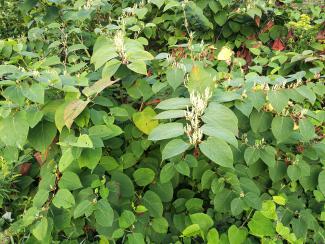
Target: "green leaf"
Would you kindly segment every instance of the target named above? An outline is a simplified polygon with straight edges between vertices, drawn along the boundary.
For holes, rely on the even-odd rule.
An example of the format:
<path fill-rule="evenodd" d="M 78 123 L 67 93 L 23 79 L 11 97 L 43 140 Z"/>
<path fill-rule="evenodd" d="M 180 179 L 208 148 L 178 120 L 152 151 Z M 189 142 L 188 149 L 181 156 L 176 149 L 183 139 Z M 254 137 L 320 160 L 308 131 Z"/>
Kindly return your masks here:
<path fill-rule="evenodd" d="M 161 124 L 152 130 L 148 137 L 149 140 L 157 141 L 158 140 L 168 139 L 180 136 L 184 134 L 184 129 L 182 124 L 181 123 L 173 122 L 171 123 Z"/>
<path fill-rule="evenodd" d="M 26 142 L 29 129 L 29 125 L 23 112 L 19 112 L 14 115 L 15 116 L 11 115 L 1 120 L 0 121 L 0 136 L 1 134 L 0 140 L 7 146 L 16 146 L 21 149 L 25 144 Z"/>
<path fill-rule="evenodd" d="M 276 150 L 271 146 L 267 145 L 260 151 L 260 156 L 261 158 L 264 162 L 266 164 L 270 167 L 273 168 L 275 166 L 276 162 L 275 158 L 276 154 Z"/>
<path fill-rule="evenodd" d="M 162 160 L 167 160 L 165 159 L 171 158 L 180 154 L 186 151 L 190 146 L 191 145 L 185 142 L 181 139 L 174 139 L 170 141 L 166 144 L 166 145 L 162 151 Z"/>
<path fill-rule="evenodd" d="M 276 139 L 278 144 L 281 143 L 286 142 L 291 137 L 293 130 L 294 123 L 291 118 L 287 117 L 279 116 L 275 116 L 272 121 L 271 128 L 273 134 Z"/>
<path fill-rule="evenodd" d="M 275 229 L 271 220 L 267 218 L 259 211 L 255 212 L 252 218 L 248 223 L 248 226 L 250 230 L 252 235 L 259 237 L 263 237 L 267 236 L 272 237 L 275 235 Z"/>
<path fill-rule="evenodd" d="M 169 111 L 165 111 L 160 113 L 153 118 L 157 119 L 172 119 L 185 117 L 185 112 L 187 111 L 183 110 L 167 110 Z"/>
<path fill-rule="evenodd" d="M 161 217 L 163 213 L 163 205 L 160 198 L 155 192 L 148 190 L 144 195 L 142 199 L 143 201 L 143 205 L 147 208 L 150 215 L 150 216 L 155 217 Z"/>
<path fill-rule="evenodd" d="M 256 209 L 261 209 L 262 204 L 261 200 L 259 196 L 256 192 L 250 192 L 246 193 L 243 199 L 243 200 L 248 206 L 253 208 Z"/>
<path fill-rule="evenodd" d="M 245 161 L 247 164 L 248 165 L 254 164 L 260 157 L 260 150 L 254 147 L 247 147 L 244 153 L 244 157 Z"/>
<path fill-rule="evenodd" d="M 103 140 L 107 140 L 117 136 L 123 133 L 123 131 L 120 127 L 113 124 L 108 124 L 110 125 L 96 125 L 89 128 L 89 136 L 94 137 L 99 137 L 103 139 Z"/>
<path fill-rule="evenodd" d="M 247 231 L 245 229 L 239 228 L 235 225 L 232 225 L 228 230 L 228 235 L 229 243 L 232 244 L 241 244 L 245 242 L 247 234 Z"/>
<path fill-rule="evenodd" d="M 239 134 L 238 133 L 238 120 L 236 116 L 230 109 L 223 105 L 213 102 L 211 102 L 208 107 L 205 111 L 204 115 L 202 118 L 203 121 L 209 125 L 217 128 L 221 128 L 226 129 L 230 131 L 235 135 Z"/>
<path fill-rule="evenodd" d="M 261 213 L 266 217 L 270 219 L 276 220 L 277 218 L 276 210 L 276 206 L 274 202 L 271 200 L 267 200 L 263 202 L 262 205 Z"/>
<path fill-rule="evenodd" d="M 233 168 L 233 155 L 231 149 L 227 143 L 220 139 L 212 137 L 209 137 L 207 140 L 202 142 L 199 146 L 200 149 L 204 155 L 217 164 L 224 167 Z"/>
<path fill-rule="evenodd" d="M 190 169 L 187 163 L 188 162 L 186 162 L 183 160 L 181 161 L 174 166 L 177 171 L 181 174 L 188 176 L 190 176 Z"/>
<path fill-rule="evenodd" d="M 160 175 L 160 179 L 161 183 L 164 183 L 168 182 L 174 177 L 175 173 L 175 169 L 173 164 L 172 163 L 168 163 L 164 165 L 161 170 Z"/>
<path fill-rule="evenodd" d="M 31 108 L 26 110 L 26 118 L 30 127 L 30 128 L 34 128 L 41 120 L 43 117 L 43 112 L 37 109 L 38 108 Z"/>
<path fill-rule="evenodd" d="M 185 98 L 179 97 L 181 98 L 170 98 L 160 102 L 157 106 L 156 108 L 159 109 L 163 110 L 180 109 L 185 109 L 189 106 L 191 105 L 190 100 L 189 98 Z"/>
<path fill-rule="evenodd" d="M 33 148 L 42 153 L 46 153 L 45 152 L 48 148 L 56 135 L 57 131 L 56 126 L 52 123 L 47 121 L 43 121 L 37 124 L 37 125 L 29 131 L 28 140 Z"/>
<path fill-rule="evenodd" d="M 255 7 L 248 9 L 247 13 L 250 17 L 254 19 L 255 16 L 261 17 L 262 15 L 262 11 L 258 8 Z"/>
<path fill-rule="evenodd" d="M 147 71 L 146 64 L 145 62 L 140 60 L 141 61 L 134 61 L 126 66 L 128 67 L 128 68 L 133 71 L 140 74 L 147 75 Z"/>
<path fill-rule="evenodd" d="M 270 90 L 268 93 L 268 98 L 272 106 L 275 110 L 275 111 L 279 113 L 288 105 L 289 97 L 285 90 Z"/>
<path fill-rule="evenodd" d="M 214 14 L 214 19 L 216 23 L 220 26 L 223 26 L 227 21 L 228 15 L 227 17 L 227 12 L 225 11 L 219 11 L 215 16 Z"/>
<path fill-rule="evenodd" d="M 218 231 L 214 228 L 213 228 L 211 229 L 210 229 L 207 235 L 207 244 L 218 244 L 219 242 L 219 235 Z"/>
<path fill-rule="evenodd" d="M 207 233 L 207 232 L 211 226 L 212 227 L 214 223 L 212 219 L 209 215 L 202 213 L 195 213 L 190 215 L 191 222 L 194 224 L 198 224 L 200 228 L 203 232 Z"/>
<path fill-rule="evenodd" d="M 65 171 L 71 164 L 73 162 L 75 158 L 73 153 L 73 149 L 71 148 L 68 149 L 63 152 L 61 159 L 60 157 L 59 166 L 59 168 L 61 172 Z"/>
<path fill-rule="evenodd" d="M 94 204 L 90 201 L 86 199 L 84 200 L 82 200 L 75 208 L 73 214 L 73 216 L 75 219 L 80 217 L 84 215 L 86 216 L 90 216 L 95 209 L 95 208 Z"/>
<path fill-rule="evenodd" d="M 136 218 L 132 211 L 126 210 L 124 210 L 119 218 L 119 226 L 124 229 L 129 228 L 136 220 Z"/>
<path fill-rule="evenodd" d="M 52 201 L 53 205 L 59 208 L 63 207 L 61 208 L 67 209 L 73 207 L 75 204 L 75 200 L 73 196 L 69 190 L 65 189 L 59 189 L 59 190 L 56 194 Z"/>
<path fill-rule="evenodd" d="M 95 71 L 96 70 L 102 66 L 108 61 L 116 57 L 118 57 L 118 55 L 116 51 L 115 46 L 113 41 L 105 37 L 100 36 L 95 42 L 93 54 L 91 58 L 91 63 L 94 63 L 95 67 Z"/>
<path fill-rule="evenodd" d="M 184 75 L 185 75 L 183 70 L 182 69 L 174 68 L 170 68 L 172 69 L 168 69 L 166 73 L 167 79 L 168 84 L 175 90 L 178 87 L 184 82 Z"/>
<path fill-rule="evenodd" d="M 86 134 L 83 134 L 78 137 L 77 142 L 70 143 L 71 146 L 82 148 L 93 148 L 93 143 L 90 137 Z"/>
<path fill-rule="evenodd" d="M 42 85 L 38 83 L 34 83 L 30 86 L 28 86 L 25 82 L 22 87 L 22 92 L 25 97 L 30 100 L 36 103 L 43 104 L 44 104 L 44 99 L 45 89 Z"/>
<path fill-rule="evenodd" d="M 142 233 L 131 233 L 133 234 L 128 234 L 127 237 L 127 243 L 130 244 L 145 244 L 144 237 Z"/>
<path fill-rule="evenodd" d="M 158 8 L 159 10 L 161 8 L 165 1 L 166 0 L 152 0 L 148 1 L 156 5 Z"/>
<path fill-rule="evenodd" d="M 103 68 L 102 73 L 102 78 L 106 79 L 110 79 L 116 72 L 120 66 L 121 65 L 121 61 L 116 59 L 111 59 L 113 60 L 108 61 Z"/>
<path fill-rule="evenodd" d="M 85 167 L 86 167 L 92 170 L 95 169 L 95 168 L 99 162 L 102 155 L 102 149 L 100 148 L 90 149 L 92 148 L 86 148 L 85 150 L 84 148 L 78 160 L 80 168 Z"/>
<path fill-rule="evenodd" d="M 310 101 L 310 103 L 314 104 L 315 100 L 316 100 L 316 96 L 314 92 L 309 87 L 305 85 L 301 86 L 299 86 L 296 90 L 298 93 L 306 98 Z"/>
<path fill-rule="evenodd" d="M 56 111 L 55 112 L 55 124 L 60 133 L 61 133 L 62 130 L 65 125 L 64 116 L 64 112 L 66 107 L 69 103 L 70 102 L 65 102 L 63 103 L 57 107 Z"/>
<path fill-rule="evenodd" d="M 163 217 L 158 217 L 160 218 L 154 218 L 152 222 L 152 227 L 155 232 L 163 234 L 167 233 L 168 229 L 168 224 L 167 220 Z"/>
<path fill-rule="evenodd" d="M 114 212 L 110 205 L 106 199 L 101 199 L 97 202 L 96 206 L 96 210 L 94 211 L 94 215 L 97 223 L 102 226 L 107 227 L 108 227 L 112 226 L 114 219 Z"/>
<path fill-rule="evenodd" d="M 158 121 L 154 119 L 156 115 L 156 113 L 152 108 L 148 106 L 143 111 L 134 113 L 133 115 L 133 119 L 134 123 L 139 130 L 148 135 L 152 130 L 158 126 Z"/>
<path fill-rule="evenodd" d="M 320 190 L 323 194 L 325 197 L 325 170 L 321 171 L 321 172 L 318 177 L 318 186 Z"/>
<path fill-rule="evenodd" d="M 223 140 L 230 144 L 236 148 L 238 148 L 238 142 L 234 134 L 229 130 L 217 125 L 217 124 L 212 125 L 210 124 L 206 124 L 201 127 L 201 128 L 204 134 L 209 136 L 218 138 Z"/>
<path fill-rule="evenodd" d="M 76 173 L 69 171 L 65 171 L 67 172 L 64 172 L 58 184 L 61 189 L 75 190 L 81 188 L 82 186 L 81 182 L 78 175 Z"/>
<path fill-rule="evenodd" d="M 272 114 L 270 113 L 265 112 L 261 111 L 262 112 L 258 112 L 255 110 L 251 113 L 250 118 L 250 124 L 252 129 L 255 133 L 264 132 L 270 128 L 271 126 L 272 118 Z"/>
<path fill-rule="evenodd" d="M 231 202 L 231 213 L 235 216 L 239 215 L 240 214 L 241 214 L 244 209 L 245 204 L 244 203 L 242 199 L 240 198 L 234 198 Z"/>
<path fill-rule="evenodd" d="M 155 172 L 152 169 L 148 168 L 139 168 L 133 173 L 133 177 L 137 185 L 141 186 L 145 186 L 149 184 L 153 181 L 155 176 Z"/>
<path fill-rule="evenodd" d="M 42 241 L 46 238 L 46 236 L 48 228 L 48 221 L 46 217 L 42 217 L 42 219 L 36 223 L 36 224 L 32 230 L 32 234 L 34 235 L 37 240 Z"/>
<path fill-rule="evenodd" d="M 311 140 L 316 137 L 315 130 L 315 129 L 312 123 L 306 118 L 299 120 L 299 127 L 300 133 L 302 137 L 302 141 L 307 142 Z"/>

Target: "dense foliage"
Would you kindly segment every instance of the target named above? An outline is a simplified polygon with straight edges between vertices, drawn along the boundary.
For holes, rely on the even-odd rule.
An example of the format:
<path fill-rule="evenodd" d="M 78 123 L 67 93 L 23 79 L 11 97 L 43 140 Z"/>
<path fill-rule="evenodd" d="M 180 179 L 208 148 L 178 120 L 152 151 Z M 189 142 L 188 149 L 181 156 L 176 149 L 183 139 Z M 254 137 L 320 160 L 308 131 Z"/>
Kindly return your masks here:
<path fill-rule="evenodd" d="M 0 1 L 5 8 L 1 8 L 0 75 L 0 243 L 11 243 L 217 243 L 325 243 L 325 146 L 324 25 L 325 17 L 324 6 L 291 1 L 233 0 L 201 0 L 197 1 L 153 0 L 139 2 L 132 0 L 27 0 L 22 1 Z"/>

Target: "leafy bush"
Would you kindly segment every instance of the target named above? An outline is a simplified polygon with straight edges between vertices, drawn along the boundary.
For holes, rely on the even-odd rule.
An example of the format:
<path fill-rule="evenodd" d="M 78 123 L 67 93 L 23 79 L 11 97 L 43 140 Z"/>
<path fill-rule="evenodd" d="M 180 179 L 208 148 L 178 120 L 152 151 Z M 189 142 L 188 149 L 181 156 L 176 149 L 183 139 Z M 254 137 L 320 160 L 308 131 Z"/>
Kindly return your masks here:
<path fill-rule="evenodd" d="M 0 124 L 0 226 L 2 243 L 210 243 L 325 243 L 325 200 L 324 79 L 324 9 L 317 5 L 304 8 L 291 1 L 206 1 L 152 0 L 148 1 L 66 0 L 46 1 L 26 0 L 7 15 L 21 14 L 23 20 L 12 23 L 12 28 L 22 30 L 13 38 L 0 40 L 0 85 L 1 89 Z"/>

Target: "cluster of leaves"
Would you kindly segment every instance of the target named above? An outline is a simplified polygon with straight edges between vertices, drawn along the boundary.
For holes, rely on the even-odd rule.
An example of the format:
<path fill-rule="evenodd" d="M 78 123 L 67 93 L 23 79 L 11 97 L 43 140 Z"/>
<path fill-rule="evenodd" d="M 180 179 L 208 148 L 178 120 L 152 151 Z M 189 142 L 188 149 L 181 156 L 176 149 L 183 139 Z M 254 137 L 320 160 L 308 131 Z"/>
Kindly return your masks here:
<path fill-rule="evenodd" d="M 289 1 L 251 1 L 202 0 L 198 1 L 152 0 L 147 2 L 95 0 L 25 0 L 19 7 L 28 31 L 19 33 L 19 37 L 0 40 L 0 185 L 0 242 L 49 243 L 231 243 L 325 243 L 325 164 L 324 57 L 323 26 L 325 14 L 321 7 L 315 5 L 299 17 L 299 4 Z M 308 41 L 301 37 L 306 33 L 295 26 L 292 22 L 308 18 Z"/>

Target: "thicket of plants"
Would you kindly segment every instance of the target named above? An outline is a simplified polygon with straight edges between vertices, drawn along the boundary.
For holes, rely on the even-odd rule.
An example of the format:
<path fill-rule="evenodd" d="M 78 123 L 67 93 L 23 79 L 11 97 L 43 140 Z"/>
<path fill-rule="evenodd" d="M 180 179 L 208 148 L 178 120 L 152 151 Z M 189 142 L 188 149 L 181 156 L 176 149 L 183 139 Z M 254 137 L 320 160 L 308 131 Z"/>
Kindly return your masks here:
<path fill-rule="evenodd" d="M 272 243 L 325 243 L 325 185 L 324 34 L 325 13 L 321 1 L 307 4 L 289 0 L 231 0 L 201 0 L 197 1 L 155 0 L 141 1 L 73 0 L 0 1 L 1 8 L 0 79 L 0 243 L 7 243 L 207 243 L 211 244 Z"/>

